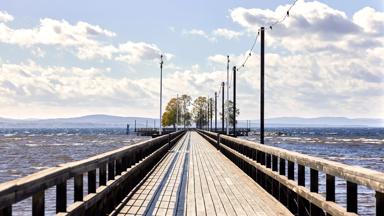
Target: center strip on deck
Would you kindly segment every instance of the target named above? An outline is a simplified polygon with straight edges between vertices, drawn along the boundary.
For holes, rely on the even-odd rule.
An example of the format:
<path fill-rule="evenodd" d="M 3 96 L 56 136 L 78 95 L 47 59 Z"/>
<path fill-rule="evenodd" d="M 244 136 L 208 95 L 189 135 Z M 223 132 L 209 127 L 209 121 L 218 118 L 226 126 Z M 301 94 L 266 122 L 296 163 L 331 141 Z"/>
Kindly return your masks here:
<path fill-rule="evenodd" d="M 195 132 L 188 132 L 175 146 L 121 210 L 118 215 L 228 215 L 291 215 L 291 213 L 281 204 L 265 191 L 241 170 L 228 159 L 218 151 L 201 136 Z"/>

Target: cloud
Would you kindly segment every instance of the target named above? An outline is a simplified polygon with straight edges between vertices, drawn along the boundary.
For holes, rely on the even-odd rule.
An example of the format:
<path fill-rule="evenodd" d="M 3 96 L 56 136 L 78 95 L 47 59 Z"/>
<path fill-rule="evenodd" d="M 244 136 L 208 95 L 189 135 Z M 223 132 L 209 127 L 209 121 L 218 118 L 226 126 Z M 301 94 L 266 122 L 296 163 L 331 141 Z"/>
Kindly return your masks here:
<path fill-rule="evenodd" d="M 222 37 L 229 40 L 237 38 L 241 36 L 242 34 L 243 33 L 234 31 L 224 28 L 219 28 L 215 30 L 214 30 L 212 34 L 219 37 Z"/>
<path fill-rule="evenodd" d="M 4 23 L 0 23 L 0 42 L 30 48 L 34 46 L 45 45 L 52 46 L 56 48 L 63 48 L 72 53 L 74 51 L 76 56 L 80 59 L 101 59 L 116 60 L 126 62 L 130 64 L 136 64 L 142 61 L 151 60 L 159 58 L 161 51 L 157 46 L 158 45 L 142 42 L 136 42 L 128 41 L 124 43 L 115 45 L 103 39 L 115 37 L 116 33 L 101 27 L 97 25 L 93 25 L 82 21 L 72 24 L 64 20 L 58 20 L 47 18 L 43 18 L 40 22 L 38 26 L 31 28 L 24 28 L 14 29 L 8 26 Z M 6 12 L 0 12 L 0 21 L 4 20 L 10 21 L 14 18 Z M 32 52 L 36 56 L 40 56 L 44 51 L 38 47 Z M 164 54 L 170 59 L 173 55 L 169 53 Z"/>
<path fill-rule="evenodd" d="M 378 12 L 371 8 L 364 8 L 356 12 L 353 19 L 348 18 L 344 12 L 333 8 L 323 3 L 316 1 L 307 2 L 302 0 L 299 0 L 290 12 L 290 16 L 283 22 L 277 25 L 270 31 L 268 26 L 275 21 L 280 19 L 286 12 L 290 5 L 280 5 L 275 10 L 251 8 L 249 9 L 239 7 L 231 10 L 231 17 L 233 21 L 244 27 L 247 31 L 256 33 L 260 26 L 266 26 L 268 33 L 267 45 L 279 46 L 291 51 L 319 51 L 330 52 L 341 51 L 348 52 L 352 49 L 365 49 L 375 47 L 383 41 L 383 34 L 377 34 L 384 29 L 384 16 L 382 12 Z M 374 30 L 377 35 L 372 35 Z"/>
<path fill-rule="evenodd" d="M 7 11 L 0 11 L 0 22 L 6 22 L 13 21 L 14 19 L 14 17 L 6 12 Z"/>
<path fill-rule="evenodd" d="M 154 44 L 149 44 L 142 42 L 135 43 L 131 42 L 126 42 L 128 43 L 120 44 L 118 50 L 119 54 L 120 55 L 116 57 L 116 60 L 123 61 L 127 62 L 131 64 L 135 64 L 138 63 L 143 60 L 150 60 L 159 59 L 159 57 L 162 53 L 160 49 Z"/>
<path fill-rule="evenodd" d="M 187 30 L 184 29 L 182 32 L 182 34 L 187 35 L 197 36 L 202 37 L 206 39 L 211 42 L 216 42 L 217 40 L 216 38 L 211 36 L 207 33 L 204 31 L 199 29 L 195 29 Z"/>
<path fill-rule="evenodd" d="M 364 8 L 360 10 L 353 15 L 353 22 L 360 26 L 360 27 L 364 29 L 365 32 L 384 35 L 384 12 L 380 12 L 375 10 L 375 9 L 368 7 L 364 7 Z"/>
<path fill-rule="evenodd" d="M 182 34 L 187 35 L 198 36 L 206 39 L 211 42 L 217 42 L 218 38 L 218 37 L 223 38 L 228 40 L 235 39 L 241 36 L 243 34 L 240 32 L 238 32 L 224 28 L 219 28 L 214 30 L 210 33 L 208 33 L 200 29 L 183 30 L 182 33 Z"/>

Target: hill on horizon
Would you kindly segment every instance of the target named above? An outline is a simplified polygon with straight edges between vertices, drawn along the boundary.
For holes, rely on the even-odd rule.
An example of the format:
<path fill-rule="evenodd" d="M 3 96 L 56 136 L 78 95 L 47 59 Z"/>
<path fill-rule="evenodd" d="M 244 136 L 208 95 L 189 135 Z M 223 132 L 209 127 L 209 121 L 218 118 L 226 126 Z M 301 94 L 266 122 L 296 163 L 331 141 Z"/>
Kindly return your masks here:
<path fill-rule="evenodd" d="M 97 114 L 95 115 L 87 115 L 78 117 L 64 118 L 38 119 L 22 119 L 0 118 L 0 128 L 125 128 L 128 123 L 130 127 L 133 128 L 136 120 L 136 127 L 147 127 L 151 128 L 159 126 L 159 119 L 140 117 L 129 117 Z M 270 118 L 265 120 L 266 126 L 269 127 L 384 127 L 384 119 L 364 118 L 327 117 L 310 118 L 294 117 L 278 117 L 276 118 Z M 238 120 L 238 127 L 246 127 L 247 125 L 246 120 Z M 251 120 L 251 127 L 258 127 L 259 120 Z M 221 125 L 220 121 L 217 125 Z"/>

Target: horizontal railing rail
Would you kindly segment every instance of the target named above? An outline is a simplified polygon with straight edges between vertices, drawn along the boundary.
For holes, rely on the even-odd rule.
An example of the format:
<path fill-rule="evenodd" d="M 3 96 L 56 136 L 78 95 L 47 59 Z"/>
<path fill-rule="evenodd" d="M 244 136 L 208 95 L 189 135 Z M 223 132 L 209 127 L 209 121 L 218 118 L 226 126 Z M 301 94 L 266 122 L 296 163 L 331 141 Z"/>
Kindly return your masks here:
<path fill-rule="evenodd" d="M 326 214 L 335 215 L 356 215 L 358 207 L 358 195 L 357 186 L 362 185 L 375 191 L 376 203 L 376 215 L 384 215 L 384 173 L 360 167 L 352 166 L 295 152 L 232 137 L 202 130 L 198 130 L 198 132 L 256 181 L 260 185 L 290 209 L 292 213 L 303 215 L 322 215 Z M 346 209 L 335 202 L 335 177 L 340 178 L 346 181 Z M 325 197 L 319 194 L 319 172 L 325 173 Z M 309 168 L 309 188 L 305 188 L 305 176 L 306 168 Z M 295 164 L 297 167 L 297 181 L 295 181 Z"/>
<path fill-rule="evenodd" d="M 56 213 L 63 215 L 76 215 L 80 214 L 95 215 L 105 214 L 112 211 L 117 205 L 140 181 L 156 164 L 166 153 L 168 149 L 176 143 L 186 131 L 179 131 L 152 139 L 101 154 L 82 160 L 58 165 L 24 177 L 0 184 L 0 215 L 12 215 L 12 205 L 32 196 L 32 215 L 44 215 L 45 209 L 45 191 L 51 187 L 56 186 Z M 73 203 L 67 207 L 67 180 L 74 179 Z M 87 176 L 87 185 L 88 193 L 84 197 L 84 177 Z"/>

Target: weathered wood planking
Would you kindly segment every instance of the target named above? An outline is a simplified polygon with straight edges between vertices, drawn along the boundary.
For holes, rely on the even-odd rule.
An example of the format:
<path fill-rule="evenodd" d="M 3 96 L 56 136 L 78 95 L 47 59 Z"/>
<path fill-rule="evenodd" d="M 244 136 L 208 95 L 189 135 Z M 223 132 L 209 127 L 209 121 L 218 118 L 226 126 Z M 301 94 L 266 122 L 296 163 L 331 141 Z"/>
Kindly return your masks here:
<path fill-rule="evenodd" d="M 137 191 L 117 215 L 187 215 L 292 215 L 289 211 L 270 195 L 266 192 L 222 154 L 213 147 L 202 137 L 195 132 L 191 132 L 186 135 L 179 142 L 171 151 L 142 186 Z M 176 192 L 182 184 L 186 185 L 186 193 Z M 184 172 L 188 173 L 187 178 L 182 177 Z M 141 203 L 148 203 L 142 206 Z"/>

